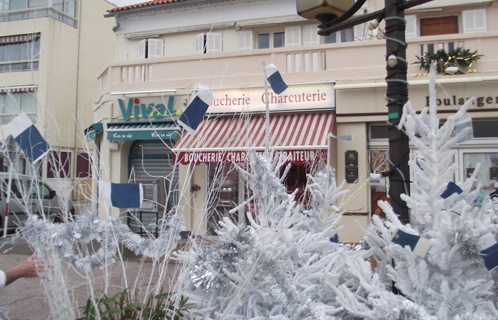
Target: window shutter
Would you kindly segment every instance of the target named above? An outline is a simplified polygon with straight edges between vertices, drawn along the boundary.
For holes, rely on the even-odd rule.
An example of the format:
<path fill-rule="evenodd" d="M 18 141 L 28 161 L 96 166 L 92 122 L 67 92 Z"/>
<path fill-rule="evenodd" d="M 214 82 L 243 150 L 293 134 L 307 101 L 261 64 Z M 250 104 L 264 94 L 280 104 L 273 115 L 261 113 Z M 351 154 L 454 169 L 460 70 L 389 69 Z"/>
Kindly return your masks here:
<path fill-rule="evenodd" d="M 312 25 L 305 25 L 303 30 L 304 36 L 303 34 L 304 40 L 304 45 L 315 45 L 319 44 L 319 37 L 317 33 L 318 31 L 318 27 L 317 23 Z"/>
<path fill-rule="evenodd" d="M 354 31 L 354 41 L 359 41 L 368 40 L 368 34 L 369 36 L 368 30 L 365 23 L 361 24 L 354 26 L 353 33 Z"/>
<path fill-rule="evenodd" d="M 161 39 L 148 39 L 148 58 L 154 58 L 163 57 L 163 40 Z"/>
<path fill-rule="evenodd" d="M 204 52 L 204 33 L 202 33 L 195 36 L 194 54 L 203 54 Z"/>
<path fill-rule="evenodd" d="M 405 36 L 406 38 L 411 37 L 416 37 L 417 35 L 416 16 L 417 15 L 407 15 L 405 16 L 406 24 Z"/>
<path fill-rule="evenodd" d="M 145 59 L 146 40 L 147 39 L 142 39 L 138 44 L 138 59 Z"/>
<path fill-rule="evenodd" d="M 239 37 L 239 50 L 242 51 L 248 50 L 252 50 L 253 46 L 252 40 L 253 42 L 253 36 L 252 31 L 246 30 L 244 31 L 239 31 L 238 35 Z"/>
<path fill-rule="evenodd" d="M 476 10 L 462 10 L 463 26 L 463 32 L 466 33 L 479 32 L 483 32 L 487 31 L 486 24 L 486 13 L 485 9 L 480 9 Z"/>
<path fill-rule="evenodd" d="M 301 44 L 301 26 L 287 26 L 285 29 L 285 45 L 286 47 L 291 46 L 300 46 Z"/>
<path fill-rule="evenodd" d="M 207 38 L 206 43 L 207 41 L 206 49 L 206 53 L 209 53 L 222 52 L 222 34 L 220 33 L 207 33 Z"/>

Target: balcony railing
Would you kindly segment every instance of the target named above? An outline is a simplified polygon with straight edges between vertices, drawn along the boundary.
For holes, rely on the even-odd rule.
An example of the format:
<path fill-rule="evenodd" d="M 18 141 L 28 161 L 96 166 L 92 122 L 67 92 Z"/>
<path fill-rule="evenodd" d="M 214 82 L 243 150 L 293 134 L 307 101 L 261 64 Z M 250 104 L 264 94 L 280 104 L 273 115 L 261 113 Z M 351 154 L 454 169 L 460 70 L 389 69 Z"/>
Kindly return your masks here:
<path fill-rule="evenodd" d="M 0 63 L 0 73 L 16 72 L 23 71 L 33 71 L 38 70 L 39 66 L 39 61 L 35 60 L 37 61 L 24 61 L 16 62 Z"/>
<path fill-rule="evenodd" d="M 168 88 L 187 88 L 207 78 L 216 85 L 230 87 L 263 84 L 261 62 L 274 63 L 287 82 L 292 83 L 343 80 L 383 79 L 386 75 L 386 46 L 384 40 L 363 41 L 295 47 L 217 53 L 203 56 L 195 55 L 113 62 L 100 77 L 102 85 L 100 89 L 101 94 L 116 92 L 143 91 Z M 461 34 L 425 37 L 408 38 L 407 59 L 409 63 L 407 75 L 420 74 L 419 65 L 413 65 L 417 60 L 415 56 L 421 54 L 421 49 L 425 52 L 432 46 L 436 51 L 440 46 L 447 50 L 453 45 L 469 49 L 483 55 L 475 67 L 478 73 L 498 73 L 498 51 L 494 49 L 498 39 L 498 31 L 475 34 Z"/>
<path fill-rule="evenodd" d="M 76 19 L 61 12 L 53 8 L 49 7 L 43 8 L 31 8 L 19 10 L 11 11 L 6 11 L 0 12 L 0 22 L 13 21 L 31 19 L 47 17 L 50 17 L 69 25 L 73 27 L 77 27 L 77 21 Z"/>

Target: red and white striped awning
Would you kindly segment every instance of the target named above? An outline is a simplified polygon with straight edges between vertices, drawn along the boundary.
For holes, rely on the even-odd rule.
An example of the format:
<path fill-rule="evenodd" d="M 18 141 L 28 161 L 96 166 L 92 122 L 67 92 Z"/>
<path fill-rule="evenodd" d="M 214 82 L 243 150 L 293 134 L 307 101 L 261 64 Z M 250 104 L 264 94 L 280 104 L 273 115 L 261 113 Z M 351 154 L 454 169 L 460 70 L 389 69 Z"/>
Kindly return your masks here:
<path fill-rule="evenodd" d="M 187 164 L 192 163 L 196 164 L 205 163 L 244 162 L 248 152 L 254 151 L 260 153 L 265 152 L 265 116 L 237 116 L 226 118 L 220 118 L 204 119 L 193 136 L 186 132 L 173 149 L 175 163 Z M 289 156 L 289 161 L 296 163 L 315 163 L 321 160 L 326 161 L 327 157 L 328 143 L 327 135 L 332 132 L 335 114 L 329 113 L 317 113 L 313 114 L 270 115 L 270 149 L 284 153 Z"/>

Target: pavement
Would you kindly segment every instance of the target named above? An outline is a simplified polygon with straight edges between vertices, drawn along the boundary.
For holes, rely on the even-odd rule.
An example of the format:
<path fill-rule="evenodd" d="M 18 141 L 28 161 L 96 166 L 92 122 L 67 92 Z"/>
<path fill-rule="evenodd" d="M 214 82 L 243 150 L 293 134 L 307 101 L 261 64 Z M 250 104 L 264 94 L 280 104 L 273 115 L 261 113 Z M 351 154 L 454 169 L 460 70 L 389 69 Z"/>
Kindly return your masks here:
<path fill-rule="evenodd" d="M 48 279 L 35 278 L 27 279 L 23 278 L 16 281 L 3 289 L 0 293 L 0 306 L 8 309 L 9 318 L 13 320 L 40 319 L 63 319 L 68 317 L 50 316 L 51 310 L 47 296 L 51 296 L 52 308 L 56 308 L 66 304 L 62 301 L 57 301 L 57 294 L 55 298 L 52 292 L 45 293 L 45 287 L 42 282 Z M 129 286 L 135 285 L 135 291 L 139 294 L 144 292 L 150 279 L 151 284 L 157 284 L 158 268 L 153 268 L 151 261 L 141 262 L 141 257 L 124 248 L 123 253 L 124 264 L 115 263 L 108 268 L 109 275 L 108 296 L 120 291 L 124 288 L 125 273 Z M 81 307 L 85 305 L 90 293 L 87 278 L 76 272 L 64 262 L 61 266 L 63 275 L 50 281 L 49 285 L 56 283 L 57 290 L 66 290 L 70 295 L 62 295 L 71 297 L 72 308 L 77 311 L 76 317 L 81 317 Z M 31 256 L 32 250 L 25 240 L 21 239 L 12 247 L 11 242 L 11 235 L 6 238 L 0 238 L 0 245 L 5 244 L 0 250 L 0 269 L 5 270 L 15 266 Z M 96 294 L 105 291 L 104 270 L 93 269 L 92 285 Z M 169 263 L 165 281 L 159 285 L 167 292 L 177 278 L 175 274 L 176 265 Z M 8 252 L 4 250 L 11 248 Z"/>

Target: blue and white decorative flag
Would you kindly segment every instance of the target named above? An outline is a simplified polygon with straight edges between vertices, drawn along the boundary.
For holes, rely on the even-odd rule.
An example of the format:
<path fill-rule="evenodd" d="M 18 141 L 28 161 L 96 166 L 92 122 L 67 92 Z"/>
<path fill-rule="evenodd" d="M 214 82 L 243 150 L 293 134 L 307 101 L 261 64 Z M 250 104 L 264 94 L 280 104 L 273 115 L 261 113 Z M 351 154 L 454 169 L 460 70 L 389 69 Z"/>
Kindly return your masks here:
<path fill-rule="evenodd" d="M 479 243 L 479 248 L 484 260 L 487 269 L 491 271 L 498 266 L 498 245 L 492 233 L 488 233 L 480 238 Z"/>
<path fill-rule="evenodd" d="M 446 199 L 455 193 L 460 194 L 464 191 L 459 187 L 459 186 L 454 183 L 450 181 L 447 186 L 446 190 L 441 194 L 442 199 Z"/>
<path fill-rule="evenodd" d="M 408 246 L 410 247 L 413 253 L 423 258 L 425 257 L 431 245 L 431 241 L 428 239 L 419 236 L 406 233 L 398 229 L 397 228 L 391 239 L 392 242 L 399 245 L 403 247 Z"/>
<path fill-rule="evenodd" d="M 44 157 L 50 151 L 50 146 L 43 138 L 40 133 L 25 113 L 22 112 L 9 123 L 7 124 L 7 128 L 27 158 L 31 159 L 33 163 L 35 163 Z"/>
<path fill-rule="evenodd" d="M 112 206 L 123 209 L 130 208 L 141 208 L 143 201 L 143 189 L 142 184 L 130 184 L 126 183 L 122 184 L 99 181 L 100 195 L 100 200 L 108 206 Z"/>
<path fill-rule="evenodd" d="M 283 80 L 277 68 L 274 64 L 270 64 L 266 67 L 267 75 L 267 79 L 271 86 L 273 91 L 277 94 L 280 94 L 288 88 L 286 84 Z"/>
<path fill-rule="evenodd" d="M 337 243 L 339 243 L 338 234 L 336 234 L 330 238 L 330 242 Z"/>
<path fill-rule="evenodd" d="M 208 88 L 200 84 L 197 93 L 195 97 L 190 103 L 186 109 L 182 114 L 178 120 L 179 124 L 192 135 L 194 134 L 198 126 L 202 120 L 207 110 L 213 99 L 213 95 L 212 91 Z"/>

